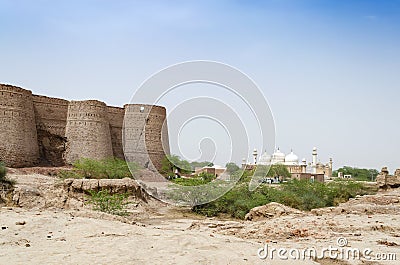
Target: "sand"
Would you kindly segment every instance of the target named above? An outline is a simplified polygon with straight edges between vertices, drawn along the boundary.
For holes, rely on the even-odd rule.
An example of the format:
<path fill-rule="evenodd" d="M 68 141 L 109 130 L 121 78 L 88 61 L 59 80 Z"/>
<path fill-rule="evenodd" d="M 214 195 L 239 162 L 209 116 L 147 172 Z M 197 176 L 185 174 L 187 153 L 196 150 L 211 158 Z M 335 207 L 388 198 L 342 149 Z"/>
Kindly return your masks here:
<path fill-rule="evenodd" d="M 1 207 L 0 212 L 0 226 L 4 228 L 0 230 L 0 264 L 198 264 L 398 264 L 398 261 L 368 261 L 364 259 L 340 261 L 327 258 L 320 260 L 281 260 L 277 258 L 262 260 L 257 255 L 258 249 L 268 244 L 269 248 L 294 248 L 303 249 L 309 247 L 321 248 L 337 245 L 336 239 L 342 237 L 348 241 L 347 247 L 363 249 L 369 247 L 376 253 L 395 253 L 400 260 L 400 220 L 398 199 L 400 195 L 398 190 L 382 192 L 373 197 L 361 197 L 335 208 L 329 208 L 313 212 L 281 216 L 255 221 L 244 221 L 229 219 L 207 218 L 190 213 L 187 209 L 176 208 L 151 200 L 146 203 L 135 199 L 130 206 L 131 217 L 119 217 L 94 211 L 85 202 L 83 194 L 66 194 L 57 178 L 38 174 L 21 174 L 15 173 L 11 176 L 18 181 L 20 203 L 24 207 Z"/>

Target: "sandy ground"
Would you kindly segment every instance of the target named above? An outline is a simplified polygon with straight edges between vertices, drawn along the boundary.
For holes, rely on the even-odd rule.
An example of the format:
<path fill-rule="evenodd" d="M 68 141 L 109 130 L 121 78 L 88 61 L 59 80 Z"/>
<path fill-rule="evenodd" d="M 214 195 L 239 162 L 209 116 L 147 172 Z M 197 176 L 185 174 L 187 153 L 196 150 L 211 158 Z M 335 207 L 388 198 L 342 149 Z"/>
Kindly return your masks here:
<path fill-rule="evenodd" d="M 399 264 L 400 256 L 400 191 L 396 190 L 385 192 L 375 196 L 360 197 L 334 208 L 328 208 L 310 213 L 292 214 L 256 221 L 243 221 L 213 218 L 205 218 L 191 213 L 185 209 L 179 209 L 153 201 L 146 202 L 134 201 L 130 206 L 131 216 L 123 218 L 93 211 L 85 202 L 83 194 L 66 194 L 57 178 L 35 174 L 23 175 L 15 174 L 11 176 L 18 181 L 17 189 L 20 207 L 1 207 L 0 212 L 0 264 L 188 264 Z M 322 248 L 337 247 L 337 238 L 344 238 L 349 242 L 344 248 L 372 249 L 373 253 L 395 254 L 398 261 L 369 261 L 364 258 L 348 261 L 325 259 L 314 261 L 307 259 L 303 261 L 290 259 L 285 261 L 278 258 L 276 252 L 274 259 L 267 258 L 263 260 L 257 256 L 257 250 L 267 244 L 269 248 L 303 249 L 313 247 L 320 253 Z"/>

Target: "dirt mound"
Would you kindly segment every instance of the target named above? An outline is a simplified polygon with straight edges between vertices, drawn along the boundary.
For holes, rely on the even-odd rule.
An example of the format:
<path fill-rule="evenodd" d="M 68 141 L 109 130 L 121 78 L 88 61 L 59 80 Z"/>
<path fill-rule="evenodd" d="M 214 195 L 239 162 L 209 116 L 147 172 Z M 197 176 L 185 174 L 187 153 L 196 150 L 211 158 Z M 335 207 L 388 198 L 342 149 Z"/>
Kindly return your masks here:
<path fill-rule="evenodd" d="M 72 167 L 65 166 L 63 167 L 37 167 L 17 168 L 8 168 L 8 172 L 11 174 L 17 175 L 21 175 L 38 174 L 46 176 L 57 176 L 60 172 L 61 171 L 65 171 L 72 170 Z"/>
<path fill-rule="evenodd" d="M 246 214 L 245 219 L 248 220 L 255 221 L 263 219 L 276 217 L 284 215 L 297 214 L 302 214 L 302 212 L 296 209 L 274 202 L 272 202 L 265 205 L 256 207 L 250 210 L 250 212 Z"/>
<path fill-rule="evenodd" d="M 314 209 L 310 212 L 316 215 L 331 214 L 364 214 L 368 215 L 377 214 L 393 214 L 397 215 L 400 214 L 400 192 L 395 190 L 389 194 L 382 194 L 359 196 L 351 199 L 347 202 L 339 204 L 337 207 L 331 207 L 316 209 Z"/>

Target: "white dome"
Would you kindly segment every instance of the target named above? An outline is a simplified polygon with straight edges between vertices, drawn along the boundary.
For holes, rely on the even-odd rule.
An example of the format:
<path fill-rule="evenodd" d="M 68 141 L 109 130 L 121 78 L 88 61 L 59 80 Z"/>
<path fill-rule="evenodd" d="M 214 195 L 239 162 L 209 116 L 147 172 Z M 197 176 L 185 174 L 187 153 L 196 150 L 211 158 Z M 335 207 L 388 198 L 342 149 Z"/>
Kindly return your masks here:
<path fill-rule="evenodd" d="M 298 156 L 293 153 L 293 151 L 285 157 L 285 164 L 288 165 L 298 165 L 299 160 Z"/>
<path fill-rule="evenodd" d="M 280 151 L 279 149 L 279 147 L 272 156 L 272 164 L 283 163 L 285 162 L 285 154 Z"/>
<path fill-rule="evenodd" d="M 267 153 L 265 151 L 261 156 L 259 160 L 259 163 L 257 164 L 262 165 L 269 165 L 271 162 L 272 157 Z"/>

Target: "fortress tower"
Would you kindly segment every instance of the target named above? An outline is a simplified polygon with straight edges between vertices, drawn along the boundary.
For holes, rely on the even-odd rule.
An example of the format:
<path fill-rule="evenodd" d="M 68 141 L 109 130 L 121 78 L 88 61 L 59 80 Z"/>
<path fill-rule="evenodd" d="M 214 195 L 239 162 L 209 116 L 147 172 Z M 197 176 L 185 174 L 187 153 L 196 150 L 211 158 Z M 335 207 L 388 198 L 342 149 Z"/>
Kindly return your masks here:
<path fill-rule="evenodd" d="M 128 161 L 136 161 L 141 165 L 152 170 L 161 168 L 161 162 L 165 156 L 170 153 L 169 147 L 168 134 L 166 119 L 166 110 L 164 107 L 158 106 L 135 104 L 128 104 L 124 106 L 125 110 L 125 120 L 123 137 L 124 151 Z"/>
<path fill-rule="evenodd" d="M 102 159 L 104 158 L 113 157 L 113 151 L 111 141 L 110 129 L 108 117 L 108 110 L 105 103 L 95 100 L 88 100 L 84 101 L 70 101 L 68 108 L 66 130 L 67 146 L 66 144 L 65 158 L 66 162 L 71 164 L 80 158 Z"/>
<path fill-rule="evenodd" d="M 123 131 L 124 116 L 128 115 L 126 130 L 126 147 L 128 161 L 133 161 L 145 167 L 152 169 L 160 169 L 164 156 L 169 153 L 168 131 L 166 121 L 166 111 L 164 107 L 151 105 L 129 104 L 124 106 L 124 108 L 108 106 L 104 103 L 96 100 L 76 101 L 71 101 L 32 94 L 29 90 L 9 85 L 0 84 L 0 160 L 10 167 L 26 167 L 38 165 L 49 166 L 60 166 L 71 164 L 80 158 L 99 159 L 113 157 L 125 159 L 123 147 Z"/>
<path fill-rule="evenodd" d="M 35 116 L 34 112 L 32 95 L 31 91 L 9 85 L 0 85 L 0 161 L 4 161 L 8 167 L 20 167 L 33 166 L 37 164 L 39 159 L 39 151 L 37 139 Z"/>

